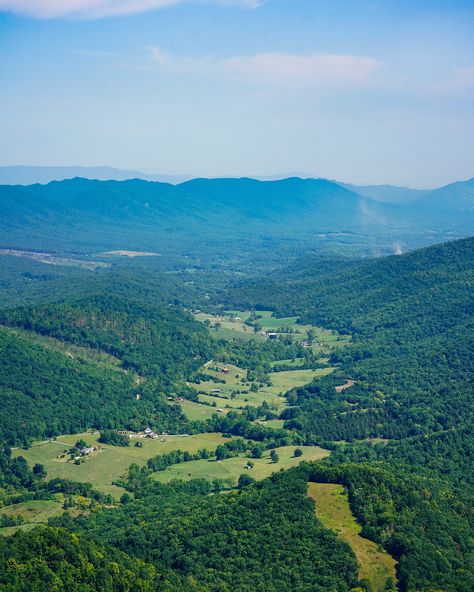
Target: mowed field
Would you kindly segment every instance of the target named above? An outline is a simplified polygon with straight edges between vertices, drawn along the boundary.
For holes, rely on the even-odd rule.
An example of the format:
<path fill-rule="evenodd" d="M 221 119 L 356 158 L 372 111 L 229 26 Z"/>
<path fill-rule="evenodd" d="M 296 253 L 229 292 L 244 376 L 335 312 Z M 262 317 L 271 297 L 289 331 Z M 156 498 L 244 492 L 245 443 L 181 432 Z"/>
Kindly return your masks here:
<path fill-rule="evenodd" d="M 311 325 L 299 324 L 298 317 L 275 317 L 271 311 L 257 311 L 258 318 L 256 322 L 264 332 L 279 332 L 284 330 L 286 334 L 290 334 L 294 340 L 299 341 L 306 340 L 308 336 L 308 331 L 312 331 L 314 342 L 312 346 L 313 351 L 320 353 L 327 351 L 335 347 L 340 347 L 346 345 L 350 342 L 350 336 L 344 335 L 339 335 L 335 332 Z M 255 339 L 261 341 L 269 338 L 260 332 L 255 333 L 253 327 L 246 325 L 245 321 L 251 316 L 251 311 L 224 311 L 218 315 L 214 315 L 201 312 L 195 314 L 196 319 L 209 325 L 210 332 L 215 338 L 230 339 Z"/>
<path fill-rule="evenodd" d="M 261 387 L 256 393 L 250 390 L 251 384 L 246 377 L 247 373 L 244 369 L 231 365 L 224 365 L 228 372 L 227 374 L 214 370 L 215 363 L 201 370 L 216 379 L 225 382 L 217 382 L 213 380 L 203 381 L 199 383 L 187 383 L 198 392 L 198 402 L 185 401 L 181 403 L 181 407 L 190 420 L 208 419 L 218 408 L 225 414 L 231 409 L 237 409 L 247 406 L 260 406 L 265 400 L 274 410 L 279 410 L 287 405 L 285 396 L 286 392 L 293 388 L 305 385 L 314 379 L 331 373 L 333 368 L 294 370 L 270 373 L 271 386 Z M 200 406 L 199 402 L 208 403 Z"/>
<path fill-rule="evenodd" d="M 29 450 L 17 449 L 12 451 L 14 456 L 23 456 L 31 467 L 36 463 L 44 464 L 49 479 L 57 477 L 93 484 L 96 489 L 111 494 L 115 497 L 119 497 L 125 491 L 111 483 L 121 477 L 132 463 L 144 465 L 148 458 L 178 449 L 194 453 L 203 448 L 214 451 L 218 444 L 221 444 L 229 440 L 218 433 L 207 433 L 190 436 L 163 436 L 164 442 L 159 439 L 139 439 L 143 444 L 142 448 L 134 447 L 135 439 L 131 439 L 130 447 L 119 447 L 98 443 L 99 431 L 60 436 L 54 441 L 35 443 Z M 82 438 L 91 446 L 101 446 L 102 449 L 86 457 L 80 465 L 76 465 L 72 462 L 58 457 Z"/>
<path fill-rule="evenodd" d="M 316 515 L 326 527 L 336 532 L 340 538 L 349 544 L 353 550 L 360 565 L 359 577 L 362 579 L 366 578 L 371 584 L 374 592 L 383 592 L 387 578 L 392 577 L 394 582 L 396 581 L 395 560 L 386 552 L 373 542 L 360 536 L 361 527 L 357 522 L 350 509 L 347 491 L 345 487 L 339 484 L 317 483 L 309 482 L 308 487 L 308 494 L 316 503 Z"/>
<path fill-rule="evenodd" d="M 49 518 L 59 515 L 64 511 L 62 506 L 63 496 L 58 494 L 54 500 L 32 500 L 7 506 L 0 509 L 0 516 L 21 516 L 27 523 L 9 527 L 0 528 L 0 536 L 8 536 L 19 530 L 27 530 L 33 528 L 36 524 L 47 522 Z"/>
<path fill-rule="evenodd" d="M 264 341 L 266 337 L 255 333 L 252 327 L 245 325 L 245 322 L 251 314 L 249 311 L 226 311 L 219 315 L 213 315 L 201 312 L 194 315 L 197 320 L 204 323 L 210 323 L 209 328 L 210 334 L 217 339 L 225 339 L 230 340 L 238 338 L 246 340 L 255 339 L 259 341 Z"/>
<path fill-rule="evenodd" d="M 154 473 L 150 477 L 165 483 L 175 479 L 187 480 L 201 478 L 212 480 L 217 479 L 230 479 L 235 486 L 241 474 L 247 474 L 258 480 L 265 478 L 277 471 L 298 465 L 302 461 L 312 461 L 319 460 L 328 456 L 331 452 L 316 446 L 299 446 L 303 453 L 302 457 L 294 457 L 295 446 L 284 446 L 276 449 L 280 460 L 274 464 L 270 459 L 270 452 L 266 450 L 262 459 L 251 459 L 241 456 L 227 459 L 220 461 L 203 459 L 174 465 L 165 470 Z M 254 463 L 254 467 L 249 470 L 245 468 L 249 459 Z"/>

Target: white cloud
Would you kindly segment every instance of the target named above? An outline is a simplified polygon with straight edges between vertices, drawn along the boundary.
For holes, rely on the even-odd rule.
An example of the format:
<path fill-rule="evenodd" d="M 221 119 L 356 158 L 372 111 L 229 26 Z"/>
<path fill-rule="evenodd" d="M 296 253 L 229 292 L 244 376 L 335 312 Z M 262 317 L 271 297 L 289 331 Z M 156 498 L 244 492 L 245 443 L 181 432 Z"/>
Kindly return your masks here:
<path fill-rule="evenodd" d="M 46 19 L 66 17 L 91 19 L 132 14 L 138 13 L 185 3 L 203 3 L 207 2 L 224 5 L 233 5 L 248 8 L 255 8 L 261 4 L 261 0 L 0 0 L 0 12 L 9 12 L 36 18 Z"/>
<path fill-rule="evenodd" d="M 370 57 L 348 55 L 315 53 L 307 55 L 277 52 L 270 52 L 226 58 L 200 57 L 176 57 L 164 52 L 158 47 L 150 47 L 149 49 L 156 65 L 160 70 L 180 74 L 203 74 L 224 75 L 245 80 L 260 85 L 266 85 L 292 87 L 324 88 L 357 87 L 371 82 L 373 75 L 384 65 L 379 61 Z"/>

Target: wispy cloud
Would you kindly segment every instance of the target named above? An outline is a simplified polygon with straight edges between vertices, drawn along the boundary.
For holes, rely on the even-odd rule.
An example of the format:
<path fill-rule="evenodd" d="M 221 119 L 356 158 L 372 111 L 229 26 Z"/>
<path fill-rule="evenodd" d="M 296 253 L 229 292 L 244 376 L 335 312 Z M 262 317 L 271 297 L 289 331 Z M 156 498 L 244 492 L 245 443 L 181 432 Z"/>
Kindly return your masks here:
<path fill-rule="evenodd" d="M 23 15 L 30 17 L 44 19 L 59 18 L 63 17 L 92 19 L 133 14 L 172 6 L 186 3 L 190 4 L 209 3 L 224 5 L 233 5 L 245 8 L 256 8 L 262 4 L 263 0 L 0 0 L 0 11 Z"/>
<path fill-rule="evenodd" d="M 310 55 L 278 52 L 269 52 L 223 58 L 216 58 L 211 56 L 197 57 L 189 56 L 179 57 L 166 53 L 156 46 L 148 48 L 157 68 L 163 71 L 180 74 L 204 74 L 225 75 L 259 84 L 290 87 L 329 88 L 355 87 L 369 83 L 374 75 L 384 64 L 372 57 L 337 54 L 314 53 Z"/>

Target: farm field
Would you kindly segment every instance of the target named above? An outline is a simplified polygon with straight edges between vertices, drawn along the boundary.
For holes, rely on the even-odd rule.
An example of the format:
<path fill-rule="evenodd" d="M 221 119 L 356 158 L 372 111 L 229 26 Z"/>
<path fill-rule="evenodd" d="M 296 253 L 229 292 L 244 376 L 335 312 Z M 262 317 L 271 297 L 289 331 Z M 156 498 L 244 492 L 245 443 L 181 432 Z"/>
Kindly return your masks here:
<path fill-rule="evenodd" d="M 214 338 L 230 340 L 238 338 L 246 340 L 255 339 L 259 341 L 265 341 L 265 336 L 255 333 L 252 327 L 245 325 L 245 322 L 250 315 L 250 311 L 227 311 L 219 315 L 213 315 L 201 312 L 194 315 L 197 320 L 208 325 L 210 333 Z"/>
<path fill-rule="evenodd" d="M 312 350 L 319 353 L 330 350 L 334 347 L 346 346 L 350 341 L 350 336 L 344 335 L 339 335 L 335 332 L 312 325 L 298 323 L 298 317 L 275 317 L 271 311 L 258 311 L 256 322 L 264 333 L 273 332 L 283 332 L 291 336 L 295 341 L 302 341 L 308 339 L 308 332 L 311 331 L 313 340 Z M 216 315 L 200 312 L 195 314 L 195 318 L 209 326 L 210 333 L 217 338 L 228 339 L 254 339 L 262 341 L 269 338 L 261 332 L 256 333 L 252 327 L 245 324 L 251 315 L 251 311 L 223 311 L 220 315 Z"/>
<path fill-rule="evenodd" d="M 216 413 L 216 408 L 222 408 L 224 413 L 228 413 L 229 409 L 224 409 L 224 405 L 220 407 L 218 399 L 209 397 L 211 403 L 216 400 L 217 404 L 217 407 L 213 407 L 211 406 L 202 404 L 198 402 L 186 400 L 178 402 L 188 419 L 192 421 L 203 421 L 212 417 L 212 415 Z M 223 403 L 227 403 L 224 400 Z"/>
<path fill-rule="evenodd" d="M 252 392 L 246 377 L 247 373 L 244 369 L 231 365 L 226 365 L 227 374 L 214 370 L 212 366 L 203 368 L 203 372 L 222 382 L 217 382 L 213 380 L 203 381 L 199 383 L 187 383 L 193 388 L 199 392 L 198 400 L 206 403 L 209 405 L 201 405 L 197 402 L 187 401 L 180 402 L 182 408 L 190 420 L 208 419 L 218 408 L 227 413 L 229 409 L 237 409 L 247 406 L 259 406 L 265 401 L 276 410 L 283 408 L 286 404 L 285 393 L 293 388 L 305 385 L 314 379 L 331 373 L 334 368 L 327 368 L 312 370 L 304 369 L 270 373 L 271 386 L 263 386 L 256 392 Z M 216 407 L 210 407 L 214 402 Z"/>
<path fill-rule="evenodd" d="M 312 369 L 301 370 L 294 370 L 279 372 L 271 372 L 270 375 L 272 386 L 266 386 L 261 389 L 262 393 L 276 394 L 280 393 L 285 394 L 288 390 L 305 385 L 315 379 L 329 374 L 334 371 L 334 367 L 330 367 L 311 370 Z"/>
<path fill-rule="evenodd" d="M 387 578 L 391 577 L 396 581 L 395 560 L 375 543 L 364 538 L 360 535 L 361 527 L 357 522 L 350 509 L 347 491 L 343 486 L 338 484 L 318 483 L 309 482 L 308 487 L 308 494 L 316 503 L 316 515 L 326 527 L 336 532 L 340 538 L 349 544 L 353 550 L 360 565 L 359 575 L 361 579 L 367 579 L 371 584 L 374 592 L 383 592 Z"/>
<path fill-rule="evenodd" d="M 64 511 L 62 505 L 61 500 L 62 496 L 58 495 L 58 500 L 31 500 L 7 506 L 0 509 L 0 516 L 21 516 L 26 522 L 20 525 L 0 528 L 0 536 L 8 536 L 19 530 L 27 530 L 34 527 L 37 523 L 43 523 L 47 522 L 49 518 L 59 515 Z"/>
<path fill-rule="evenodd" d="M 302 461 L 312 461 L 319 460 L 328 456 L 331 452 L 316 446 L 299 446 L 303 453 L 302 457 L 293 457 L 296 446 L 284 446 L 276 449 L 279 456 L 279 463 L 270 462 L 269 451 L 265 451 L 263 459 L 250 459 L 242 456 L 230 458 L 221 461 L 211 460 L 203 460 L 192 461 L 171 466 L 165 470 L 154 473 L 150 477 L 166 483 L 174 479 L 189 480 L 197 478 L 202 478 L 211 480 L 218 479 L 230 479 L 235 486 L 240 475 L 246 473 L 258 480 L 263 479 L 277 471 L 298 465 Z M 249 459 L 254 463 L 254 467 L 248 471 L 245 467 Z"/>
<path fill-rule="evenodd" d="M 225 382 L 214 382 L 213 380 L 203 381 L 199 383 L 189 383 L 189 385 L 196 390 L 211 396 L 216 391 L 214 398 L 217 402 L 223 398 L 231 398 L 233 392 L 236 400 L 243 401 L 247 399 L 249 403 L 259 405 L 265 400 L 269 403 L 273 402 L 282 407 L 282 402 L 278 400 L 278 395 L 283 395 L 290 389 L 301 386 L 310 382 L 315 378 L 327 375 L 333 371 L 333 367 L 317 369 L 292 370 L 280 372 L 273 372 L 269 374 L 272 385 L 260 388 L 258 394 L 249 391 L 251 385 L 246 378 L 246 370 L 227 364 L 228 374 L 223 374 L 207 368 L 203 368 L 203 372 Z M 235 394 L 238 390 L 248 392 Z"/>
<path fill-rule="evenodd" d="M 18 449 L 12 450 L 13 456 L 23 456 L 31 467 L 36 463 L 44 464 L 49 479 L 57 477 L 93 484 L 95 488 L 105 493 L 118 497 L 125 491 L 111 483 L 122 475 L 133 462 L 141 466 L 151 457 L 178 449 L 194 453 L 203 447 L 214 451 L 218 444 L 229 441 L 220 434 L 214 433 L 207 433 L 190 436 L 163 436 L 164 442 L 159 439 L 142 439 L 143 448 L 135 447 L 133 438 L 130 447 L 121 447 L 98 443 L 99 432 L 88 432 L 61 436 L 53 441 L 35 443 L 29 450 Z M 102 449 L 85 458 L 84 462 L 79 465 L 58 457 L 67 449 L 73 445 L 81 437 L 91 446 L 101 446 Z"/>

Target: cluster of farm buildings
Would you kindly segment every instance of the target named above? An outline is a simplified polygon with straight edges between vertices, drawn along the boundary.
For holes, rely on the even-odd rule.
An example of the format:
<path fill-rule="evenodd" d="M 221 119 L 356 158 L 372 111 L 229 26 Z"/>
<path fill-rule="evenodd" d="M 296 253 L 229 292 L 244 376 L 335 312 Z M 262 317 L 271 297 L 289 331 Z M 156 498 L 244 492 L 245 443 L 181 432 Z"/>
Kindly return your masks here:
<path fill-rule="evenodd" d="M 151 428 L 147 427 L 143 432 L 136 432 L 124 430 L 118 430 L 117 433 L 127 436 L 131 438 L 145 438 L 156 439 L 160 436 L 154 432 Z M 166 435 L 168 434 L 164 434 L 162 435 Z"/>

